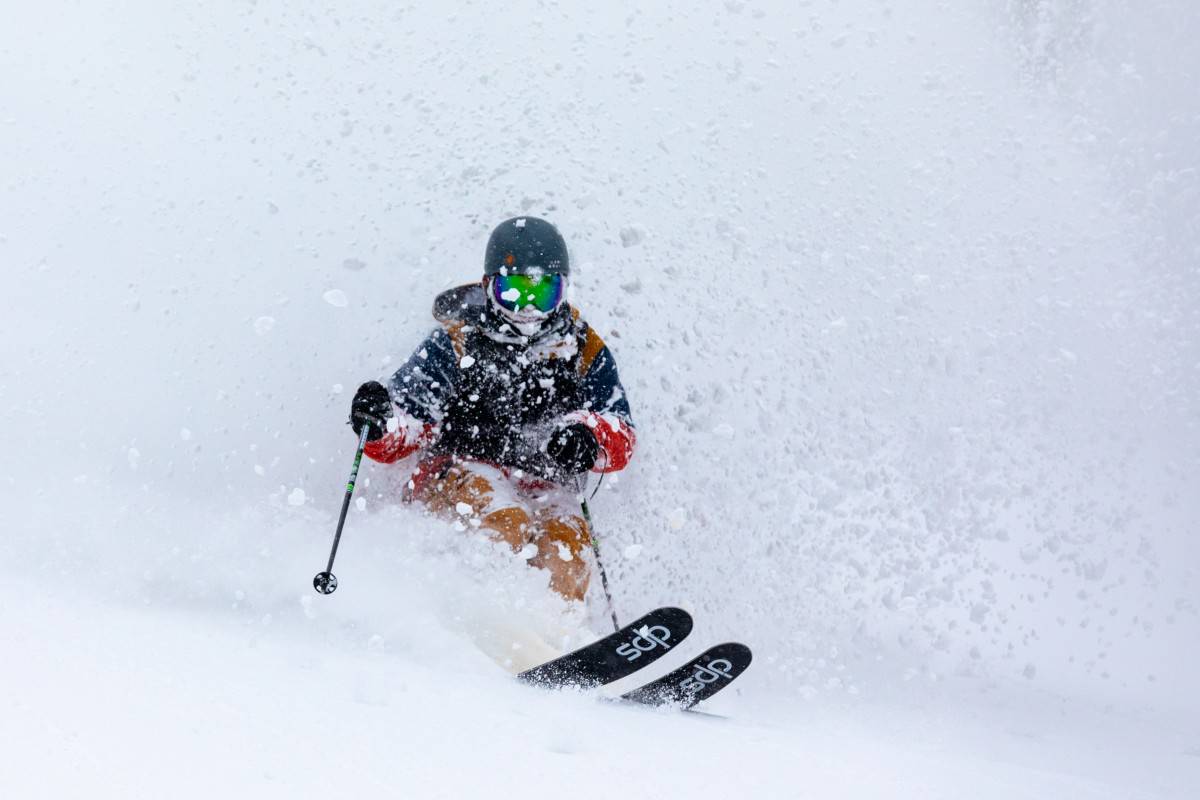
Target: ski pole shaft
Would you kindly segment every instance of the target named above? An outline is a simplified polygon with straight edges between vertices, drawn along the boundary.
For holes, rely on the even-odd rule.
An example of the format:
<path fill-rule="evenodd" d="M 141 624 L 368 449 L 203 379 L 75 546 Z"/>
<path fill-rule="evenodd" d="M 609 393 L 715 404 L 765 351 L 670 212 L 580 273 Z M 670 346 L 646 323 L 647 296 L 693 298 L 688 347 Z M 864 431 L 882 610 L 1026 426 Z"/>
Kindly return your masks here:
<path fill-rule="evenodd" d="M 313 580 L 314 589 L 323 594 L 331 594 L 336 590 L 338 583 L 336 578 L 333 574 L 332 570 L 354 488 L 370 428 L 365 424 L 361 431 L 355 456 L 330 553 L 326 570 L 316 575 Z"/>
<path fill-rule="evenodd" d="M 581 509 L 589 530 L 589 536 L 599 573 L 611 620 L 615 631 L 619 631 L 620 627 L 616 613 L 607 575 L 604 567 L 594 526 L 586 499 L 581 499 Z"/>

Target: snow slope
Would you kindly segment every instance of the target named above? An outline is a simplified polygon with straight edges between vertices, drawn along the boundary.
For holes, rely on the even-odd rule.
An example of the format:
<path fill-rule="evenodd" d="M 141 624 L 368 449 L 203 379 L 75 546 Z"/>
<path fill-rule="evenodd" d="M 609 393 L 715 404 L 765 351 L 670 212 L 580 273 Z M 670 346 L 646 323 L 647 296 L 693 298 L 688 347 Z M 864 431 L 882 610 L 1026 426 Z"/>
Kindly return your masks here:
<path fill-rule="evenodd" d="M 727 791 L 750 797 L 1189 797 L 1200 774 L 1192 720 L 1137 711 L 1102 710 L 1041 692 L 983 691 L 979 685 L 953 680 L 933 686 L 918 678 L 899 698 L 813 701 L 770 690 L 770 653 L 740 691 L 715 698 L 706 709 L 727 718 L 653 712 L 599 704 L 594 698 L 522 688 L 472 646 L 459 623 L 483 592 L 499 602 L 523 596 L 536 606 L 538 594 L 521 592 L 525 576 L 484 546 L 450 545 L 432 524 L 397 541 L 393 525 L 407 521 L 398 513 L 359 523 L 339 569 L 347 585 L 326 599 L 303 589 L 312 565 L 293 550 L 313 539 L 324 521 L 305 511 L 222 520 L 206 542 L 159 555 L 145 575 L 82 575 L 82 586 L 22 578 L 9 582 L 2 604 L 7 658 L 4 795 L 15 797 L 156 797 L 345 795 L 443 797 L 510 796 L 598 798 L 633 789 L 662 797 Z M 210 558 L 212 551 L 235 552 L 242 542 L 242 559 L 228 564 Z"/>
<path fill-rule="evenodd" d="M 363 623 L 357 637 L 325 613 L 283 632 L 213 613 L 201 617 L 179 610 L 114 608 L 68 593 L 46 598 L 31 584 L 14 602 L 5 601 L 5 641 L 18 646 L 22 657 L 8 659 L 5 682 L 21 691 L 6 703 L 4 789 L 8 797 L 116 797 L 307 796 L 311 795 L 448 797 L 509 796 L 601 798 L 632 790 L 668 797 L 731 792 L 750 797 L 1188 797 L 1197 772 L 1179 752 L 1181 734 L 1135 719 L 974 707 L 977 715 L 948 720 L 934 711 L 860 706 L 851 711 L 789 706 L 785 710 L 746 696 L 719 704 L 730 720 L 600 706 L 589 698 L 549 694 L 517 686 L 465 647 L 432 647 L 447 659 L 432 663 L 425 638 L 411 643 L 396 620 L 376 628 Z M 397 630 L 384 646 L 371 647 L 367 632 Z"/>
<path fill-rule="evenodd" d="M 614 785 L 764 796 L 1192 797 L 1200 786 L 1198 556 L 1200 136 L 1191 95 L 1200 66 L 1200 15 L 1190 3 L 1116 0 L 659 4 L 585 8 L 573 3 L 308 5 L 265 1 L 205 7 L 50 3 L 9 13 L 0 47 L 0 215 L 4 326 L 0 342 L 0 556 L 9 569 L 1 604 L 0 791 L 4 796 L 284 794 L 318 790 L 425 796 L 608 794 Z M 560 224 L 579 266 L 572 295 L 616 351 L 640 427 L 638 460 L 593 501 L 623 617 L 664 602 L 686 605 L 697 617 L 694 646 L 737 637 L 756 649 L 753 671 L 709 708 L 729 720 L 650 714 L 517 687 L 471 643 L 504 617 L 552 635 L 571 629 L 533 574 L 483 543 L 466 541 L 391 502 L 399 471 L 370 467 L 338 561 L 339 593 L 321 599 L 308 586 L 325 558 L 354 442 L 342 423 L 354 386 L 391 370 L 430 325 L 429 300 L 439 288 L 473 279 L 490 225 L 525 210 Z"/>

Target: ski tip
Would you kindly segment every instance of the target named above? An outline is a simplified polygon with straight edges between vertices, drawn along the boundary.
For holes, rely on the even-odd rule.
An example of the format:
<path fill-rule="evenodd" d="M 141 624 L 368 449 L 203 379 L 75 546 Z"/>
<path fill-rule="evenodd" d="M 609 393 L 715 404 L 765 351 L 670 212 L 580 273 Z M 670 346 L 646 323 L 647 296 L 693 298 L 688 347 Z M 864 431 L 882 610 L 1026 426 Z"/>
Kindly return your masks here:
<path fill-rule="evenodd" d="M 649 624 L 651 620 L 667 622 L 675 626 L 675 630 L 682 632 L 680 639 L 692 630 L 693 624 L 693 619 L 689 612 L 681 608 L 672 606 L 664 606 L 647 613 L 630 625 L 632 626 Z"/>
<path fill-rule="evenodd" d="M 674 606 L 664 606 L 653 609 L 642 616 L 648 616 L 665 615 L 685 617 L 691 618 L 690 613 L 684 609 Z"/>
<path fill-rule="evenodd" d="M 707 651 L 707 653 L 724 655 L 725 657 L 736 656 L 739 662 L 744 668 L 752 662 L 753 658 L 753 654 L 750 648 L 745 644 L 738 642 L 726 642 L 714 646 Z"/>

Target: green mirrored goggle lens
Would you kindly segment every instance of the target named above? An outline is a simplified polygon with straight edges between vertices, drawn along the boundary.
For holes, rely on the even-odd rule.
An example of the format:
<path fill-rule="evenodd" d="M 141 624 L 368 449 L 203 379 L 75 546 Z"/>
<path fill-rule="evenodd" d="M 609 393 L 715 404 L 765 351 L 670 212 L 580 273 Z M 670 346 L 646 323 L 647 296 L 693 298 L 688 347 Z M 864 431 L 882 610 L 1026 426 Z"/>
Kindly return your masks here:
<path fill-rule="evenodd" d="M 518 275 L 494 275 L 492 289 L 494 298 L 500 305 L 512 311 L 517 311 L 531 307 L 544 312 L 552 311 L 561 301 L 563 293 L 563 277 L 558 274 L 550 274 L 537 277 Z"/>

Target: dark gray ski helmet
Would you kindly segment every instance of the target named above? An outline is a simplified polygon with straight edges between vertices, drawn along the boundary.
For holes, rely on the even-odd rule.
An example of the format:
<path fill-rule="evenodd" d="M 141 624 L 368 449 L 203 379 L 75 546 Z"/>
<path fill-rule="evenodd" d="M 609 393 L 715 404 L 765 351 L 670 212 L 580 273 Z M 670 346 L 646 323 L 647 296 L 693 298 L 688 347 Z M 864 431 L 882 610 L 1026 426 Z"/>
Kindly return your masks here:
<path fill-rule="evenodd" d="M 569 257 L 564 239 L 552 224 L 542 219 L 529 216 L 511 218 L 499 224 L 492 232 L 486 248 L 484 270 L 484 276 L 500 274 L 513 275 L 526 275 L 536 273 L 569 275 Z"/>

